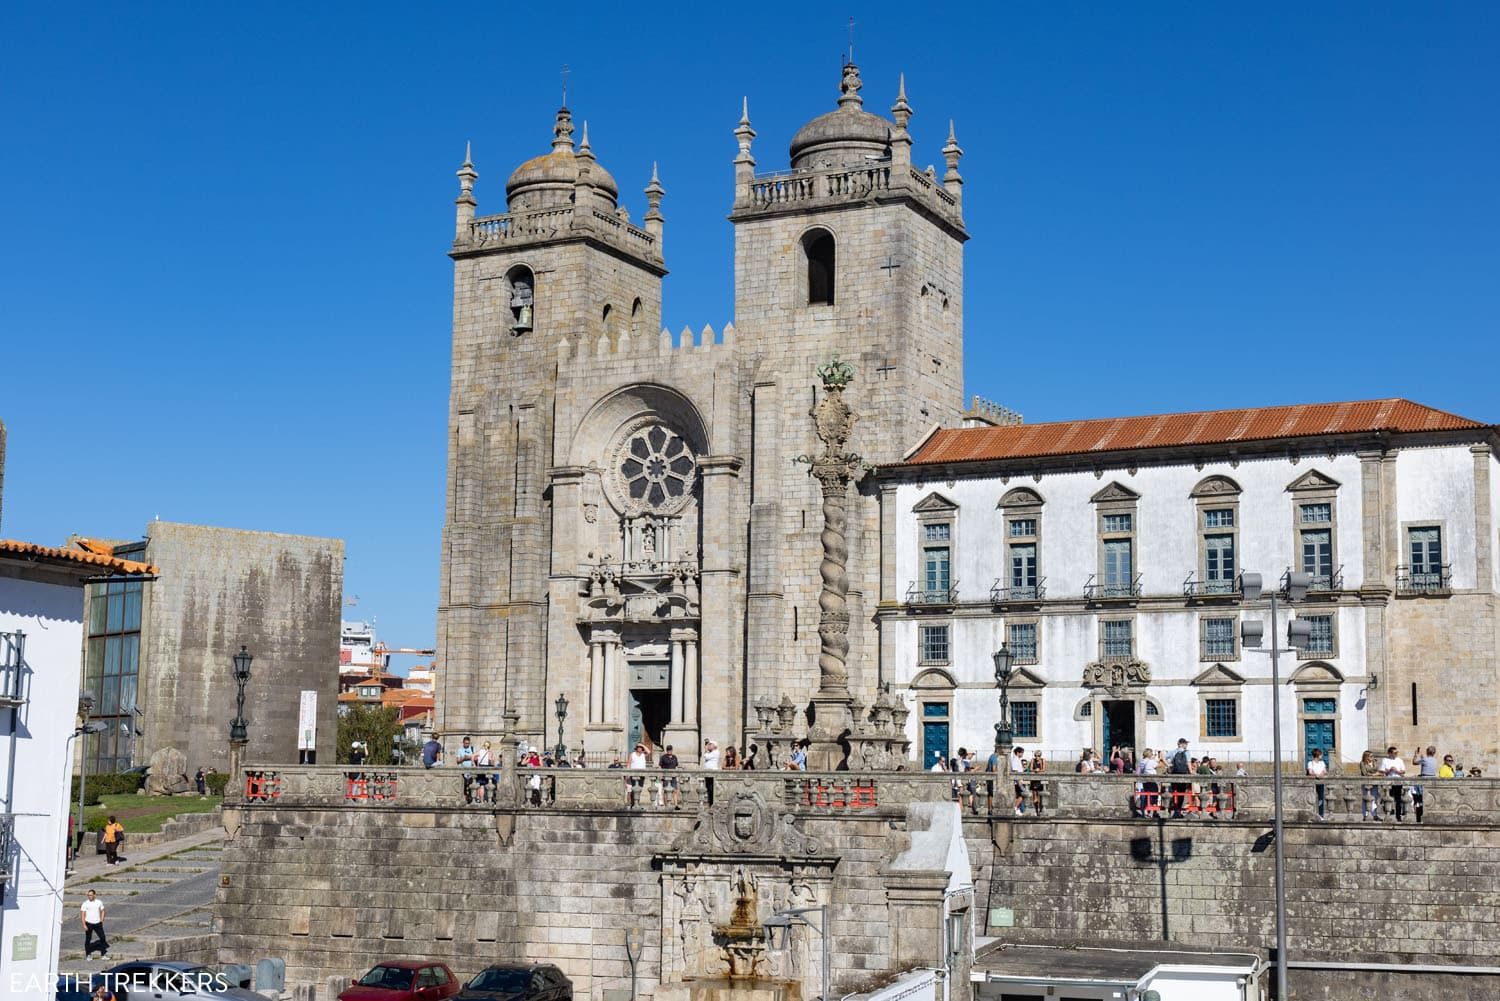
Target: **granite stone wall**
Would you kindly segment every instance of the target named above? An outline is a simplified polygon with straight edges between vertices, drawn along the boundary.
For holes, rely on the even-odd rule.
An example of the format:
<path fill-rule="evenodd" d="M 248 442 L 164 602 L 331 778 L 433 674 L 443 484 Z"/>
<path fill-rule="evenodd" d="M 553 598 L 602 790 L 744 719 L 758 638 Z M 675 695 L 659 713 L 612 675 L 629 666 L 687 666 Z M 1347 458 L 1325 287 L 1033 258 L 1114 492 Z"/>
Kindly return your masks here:
<path fill-rule="evenodd" d="M 686 772 L 683 808 L 624 807 L 619 773 L 556 773 L 557 802 L 536 807 L 463 805 L 459 773 L 397 769 L 366 786 L 337 771 L 254 776 L 256 798 L 232 797 L 216 920 L 222 934 L 220 962 L 242 962 L 265 954 L 285 956 L 291 983 L 351 975 L 378 958 L 431 956 L 448 960 L 463 975 L 500 960 L 556 961 L 574 980 L 580 996 L 598 999 L 626 982 L 625 933 L 641 933 L 640 993 L 651 997 L 658 985 L 721 973 L 720 934 L 734 911 L 736 887 L 752 887 L 757 921 L 786 906 L 830 906 L 831 979 L 840 996 L 894 967 L 943 965 L 942 922 L 929 919 L 954 901 L 942 876 L 899 867 L 915 836 L 906 804 L 946 799 L 945 775 L 840 773 L 844 777 L 755 773 L 715 778 L 719 807 L 708 809 L 700 773 Z M 1046 794 L 1059 819 L 964 817 L 973 898 L 955 909 L 974 916 L 972 934 L 1025 944 L 1253 951 L 1269 958 L 1274 939 L 1273 859 L 1263 782 L 1239 779 L 1240 811 L 1231 817 L 1160 822 L 1130 819 L 1104 791 L 1112 785 L 1067 778 Z M 1500 966 L 1500 917 L 1492 888 L 1500 871 L 1500 805 L 1494 783 L 1469 781 L 1429 790 L 1428 825 L 1374 824 L 1344 819 L 1359 810 L 1357 784 L 1328 783 L 1333 820 L 1313 823 L 1301 803 L 1312 787 L 1293 780 L 1286 832 L 1289 951 L 1297 997 L 1355 997 L 1368 987 L 1414 998 L 1465 997 L 1476 981 L 1456 966 Z M 1443 977 L 1415 972 L 1395 983 L 1392 970 L 1346 971 L 1347 994 L 1328 993 L 1331 974 L 1295 966 L 1321 962 L 1456 969 Z M 816 941 L 809 935 L 792 957 L 767 972 L 812 981 Z M 1443 983 L 1459 993 L 1433 993 Z"/>
<path fill-rule="evenodd" d="M 145 560 L 161 568 L 161 578 L 147 586 L 143 603 L 139 695 L 144 733 L 135 755 L 142 764 L 160 747 L 176 747 L 186 755 L 189 774 L 202 765 L 226 769 L 228 726 L 235 713 L 236 687 L 230 658 L 243 644 L 254 657 L 244 710 L 248 725 L 247 759 L 284 763 L 298 762 L 297 731 L 302 690 L 318 692 L 316 741 L 319 761 L 333 762 L 336 731 L 337 670 L 343 578 L 343 542 L 336 540 L 155 521 L 149 525 Z"/>

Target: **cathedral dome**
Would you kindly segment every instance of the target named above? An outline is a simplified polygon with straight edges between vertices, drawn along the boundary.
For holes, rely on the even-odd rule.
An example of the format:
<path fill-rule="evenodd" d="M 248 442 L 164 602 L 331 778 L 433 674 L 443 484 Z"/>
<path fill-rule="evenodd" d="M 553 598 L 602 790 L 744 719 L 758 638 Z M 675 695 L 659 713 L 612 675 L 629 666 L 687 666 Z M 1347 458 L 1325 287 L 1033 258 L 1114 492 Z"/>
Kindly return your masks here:
<path fill-rule="evenodd" d="M 507 203 L 511 212 L 569 204 L 582 167 L 586 161 L 590 169 L 589 180 L 603 209 L 613 212 L 618 200 L 618 186 L 611 173 L 595 160 L 588 142 L 586 124 L 580 149 L 575 152 L 572 136 L 573 126 L 570 111 L 565 107 L 558 111 L 551 152 L 527 160 L 514 170 L 506 182 Z"/>
<path fill-rule="evenodd" d="M 857 67 L 851 63 L 844 66 L 839 107 L 808 122 L 793 137 L 789 152 L 793 169 L 830 167 L 851 164 L 861 164 L 872 159 L 886 159 L 889 155 L 890 136 L 895 127 L 892 122 L 878 115 L 863 110 L 859 91 L 862 86 Z"/>

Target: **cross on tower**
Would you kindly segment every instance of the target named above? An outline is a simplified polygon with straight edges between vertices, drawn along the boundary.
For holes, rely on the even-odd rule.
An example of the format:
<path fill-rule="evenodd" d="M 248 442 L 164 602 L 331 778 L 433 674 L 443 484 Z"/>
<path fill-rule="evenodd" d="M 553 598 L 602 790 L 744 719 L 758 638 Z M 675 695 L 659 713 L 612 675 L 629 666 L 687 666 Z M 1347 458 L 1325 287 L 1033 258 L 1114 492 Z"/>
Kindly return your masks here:
<path fill-rule="evenodd" d="M 567 107 L 567 85 L 569 72 L 569 68 L 568 64 L 563 64 L 561 72 L 562 84 L 562 106 Z"/>
<path fill-rule="evenodd" d="M 891 255 L 888 255 L 887 260 L 880 268 L 887 271 L 889 277 L 893 277 L 894 270 L 903 266 L 899 263 L 896 263 Z"/>
<path fill-rule="evenodd" d="M 854 35 L 855 19 L 850 17 L 848 23 L 849 38 L 848 53 L 848 63 L 852 64 L 854 61 L 853 55 L 854 49 Z"/>

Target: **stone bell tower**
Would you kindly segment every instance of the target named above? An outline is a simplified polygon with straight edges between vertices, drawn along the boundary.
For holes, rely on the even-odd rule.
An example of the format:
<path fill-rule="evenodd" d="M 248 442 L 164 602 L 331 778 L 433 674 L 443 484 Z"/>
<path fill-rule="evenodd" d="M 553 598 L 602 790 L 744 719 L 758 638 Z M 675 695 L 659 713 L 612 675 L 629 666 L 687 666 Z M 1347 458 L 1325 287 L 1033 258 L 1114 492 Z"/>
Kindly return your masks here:
<path fill-rule="evenodd" d="M 559 356 L 575 350 L 602 350 L 631 334 L 659 330 L 661 319 L 662 239 L 661 186 L 654 176 L 646 191 L 649 208 L 639 229 L 618 202 L 618 186 L 591 150 L 586 122 L 576 148 L 572 113 L 565 106 L 557 112 L 550 151 L 521 164 L 506 181 L 506 212 L 476 217 L 475 182 L 479 176 L 468 154 L 460 170 L 454 243 L 449 253 L 455 263 L 447 493 L 438 620 L 438 730 L 480 736 L 499 734 L 507 708 L 519 713 L 519 732 L 540 743 L 549 719 L 545 685 L 549 569 L 553 547 L 547 484 L 552 465 Z"/>
<path fill-rule="evenodd" d="M 848 447 L 871 463 L 895 461 L 933 424 L 955 422 L 962 410 L 963 215 L 959 148 L 951 128 L 942 151 L 945 172 L 914 166 L 908 124 L 914 114 L 901 79 L 889 120 L 864 109 L 859 69 L 851 63 L 843 66 L 838 107 L 803 125 L 790 142 L 790 170 L 756 175 L 748 101 L 737 130 L 734 201 L 736 322 L 743 346 L 758 357 L 752 393 L 754 432 L 746 668 L 753 700 L 803 699 L 818 688 L 820 485 L 790 460 L 820 450 L 808 411 L 823 391 L 816 374 L 818 365 L 836 354 L 854 368 L 846 394 L 861 415 Z M 881 592 L 878 503 L 866 491 L 851 496 L 848 518 L 849 685 L 856 698 L 868 705 L 876 686 L 877 652 L 872 618 L 878 601 L 895 597 Z"/>

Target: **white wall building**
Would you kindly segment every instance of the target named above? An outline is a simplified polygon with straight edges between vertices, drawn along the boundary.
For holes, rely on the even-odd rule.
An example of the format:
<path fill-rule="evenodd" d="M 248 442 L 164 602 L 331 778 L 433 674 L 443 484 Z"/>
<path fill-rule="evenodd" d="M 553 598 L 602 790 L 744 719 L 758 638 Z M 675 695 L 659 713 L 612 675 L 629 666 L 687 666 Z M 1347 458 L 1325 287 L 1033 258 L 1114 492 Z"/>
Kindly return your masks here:
<path fill-rule="evenodd" d="M 1240 573 L 1254 570 L 1273 588 L 1289 568 L 1313 573 L 1314 589 L 1291 613 L 1311 620 L 1313 644 L 1281 659 L 1284 754 L 1303 761 L 1315 747 L 1350 765 L 1371 745 L 1436 743 L 1495 765 L 1496 509 L 1495 428 L 1401 400 L 1380 401 L 934 431 L 903 463 L 880 470 L 882 509 L 881 677 L 915 700 L 910 726 L 925 765 L 964 746 L 988 752 L 999 712 L 991 655 L 1005 642 L 1020 665 L 1010 691 L 1016 743 L 1058 759 L 1076 757 L 1083 747 L 1171 748 L 1179 737 L 1225 764 L 1271 759 L 1270 657 L 1241 647 L 1241 622 L 1269 619 L 1269 601 L 1242 601 Z"/>
<path fill-rule="evenodd" d="M 0 835 L 4 873 L 0 931 L 0 993 L 7 997 L 52 998 L 58 964 L 69 794 L 71 740 L 79 706 L 85 581 L 102 576 L 141 576 L 155 574 L 151 566 L 75 549 L 56 549 L 11 541 L 0 541 L 0 721 L 5 765 Z"/>

